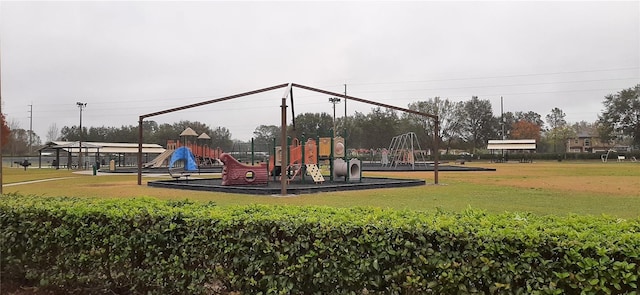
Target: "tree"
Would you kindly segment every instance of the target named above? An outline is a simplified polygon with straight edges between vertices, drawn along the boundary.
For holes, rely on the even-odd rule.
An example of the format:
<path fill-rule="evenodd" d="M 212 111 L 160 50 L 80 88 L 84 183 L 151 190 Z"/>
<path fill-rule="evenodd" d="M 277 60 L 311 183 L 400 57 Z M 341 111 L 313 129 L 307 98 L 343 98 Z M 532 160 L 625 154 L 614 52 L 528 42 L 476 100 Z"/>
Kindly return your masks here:
<path fill-rule="evenodd" d="M 462 122 L 464 117 L 464 102 L 453 102 L 448 99 L 443 100 L 437 97 L 424 101 L 419 101 L 409 104 L 408 108 L 414 110 L 429 114 L 437 115 L 439 120 L 439 126 L 438 143 L 443 142 L 444 146 L 440 146 L 446 148 L 447 155 L 453 143 L 453 142 L 462 138 L 462 130 L 463 126 Z M 419 126 L 424 133 L 429 144 L 433 144 L 433 134 L 435 127 L 435 123 L 433 119 L 411 114 L 404 114 L 403 117 L 409 119 Z"/>
<path fill-rule="evenodd" d="M 49 142 L 57 140 L 59 136 L 59 129 L 56 124 L 57 123 L 51 123 L 47 131 L 46 137 L 46 141 Z"/>
<path fill-rule="evenodd" d="M 503 121 L 505 132 L 505 138 L 514 138 L 511 133 L 513 128 L 518 121 L 524 121 L 532 123 L 538 126 L 541 131 L 545 122 L 542 119 L 540 114 L 532 111 L 526 112 L 520 111 L 514 112 L 516 113 L 511 112 L 507 112 L 503 114 Z"/>
<path fill-rule="evenodd" d="M 628 137 L 635 148 L 640 148 L 640 83 L 634 87 L 622 90 L 615 94 L 606 95 L 603 103 L 605 107 L 604 111 L 599 117 L 599 123 L 602 125 L 600 129 L 600 136 L 602 140 L 606 141 L 614 139 L 618 136 L 623 138 Z"/>
<path fill-rule="evenodd" d="M 509 138 L 511 135 L 511 131 L 514 125 L 518 120 L 513 112 L 507 112 L 502 115 L 502 121 L 501 130 L 499 131 L 500 139 L 505 138 Z M 504 127 L 504 134 L 502 134 L 502 127 Z"/>
<path fill-rule="evenodd" d="M 5 115 L 0 113 L 0 128 L 2 128 L 1 133 L 2 131 L 2 139 L 1 137 L 2 142 L 2 146 L 4 146 L 8 144 L 11 136 L 11 131 L 8 125 L 7 124 L 5 117 Z"/>
<path fill-rule="evenodd" d="M 25 146 L 28 144 L 27 140 L 25 139 L 26 133 L 20 126 L 19 122 L 13 118 L 8 124 L 9 131 L 10 136 L 7 141 L 8 143 L 7 147 L 9 148 L 11 155 L 22 154 Z"/>
<path fill-rule="evenodd" d="M 112 141 L 108 139 L 108 138 L 111 133 L 114 133 L 115 129 L 115 128 L 111 127 L 107 127 L 101 126 L 103 127 L 89 127 L 86 137 L 83 137 L 83 141 L 103 142 Z"/>
<path fill-rule="evenodd" d="M 148 142 L 152 142 L 148 140 L 154 139 L 154 134 L 158 132 L 159 127 L 158 123 L 152 120 L 147 120 L 149 121 L 144 121 L 142 122 L 143 132 L 143 138 Z M 135 130 L 137 133 L 138 129 L 138 126 L 136 126 Z"/>
<path fill-rule="evenodd" d="M 565 124 L 564 126 L 557 127 L 548 132 L 548 136 L 554 143 L 554 152 L 556 151 L 555 146 L 558 142 L 562 142 L 563 152 L 565 159 L 566 157 L 568 140 L 576 136 L 576 133 L 572 127 Z"/>
<path fill-rule="evenodd" d="M 182 121 L 171 124 L 159 124 L 154 121 L 143 121 L 143 135 L 145 142 L 166 145 L 168 140 L 178 140 L 180 135 L 187 127 L 191 127 L 197 134 L 207 133 L 211 138 L 216 140 L 220 147 L 230 148 L 232 145 L 229 130 L 223 127 L 218 127 L 214 129 L 203 123 L 191 121 Z M 138 125 L 124 125 L 118 128 L 114 127 L 91 127 L 89 128 L 83 127 L 83 131 L 82 141 L 113 142 L 137 142 L 139 134 Z M 59 139 L 66 141 L 77 141 L 80 137 L 79 131 L 77 126 L 66 126 L 61 129 Z"/>
<path fill-rule="evenodd" d="M 30 152 L 29 139 L 31 134 L 31 139 L 32 145 L 40 145 L 41 141 L 39 137 L 34 133 L 32 131 L 21 128 L 19 122 L 15 120 L 11 120 L 8 125 L 10 131 L 6 132 L 9 136 L 6 140 L 6 146 L 9 150 L 12 155 L 29 155 L 31 151 Z M 3 134 L 5 132 L 3 129 Z"/>
<path fill-rule="evenodd" d="M 576 133 L 579 134 L 593 135 L 597 134 L 597 128 L 598 122 L 592 123 L 591 123 L 584 121 L 579 121 L 581 122 L 576 122 L 571 125 L 571 126 Z"/>
<path fill-rule="evenodd" d="M 225 151 L 230 151 L 233 146 L 233 142 L 231 138 L 231 132 L 227 128 L 223 127 L 217 127 L 208 133 L 211 137 L 212 147 L 218 147 Z"/>
<path fill-rule="evenodd" d="M 471 145 L 472 154 L 476 152 L 476 148 L 480 147 L 484 147 L 489 139 L 497 137 L 497 131 L 500 120 L 494 117 L 490 101 L 488 100 L 480 100 L 477 96 L 473 96 L 471 100 L 465 102 L 464 104 L 465 118 L 463 122 L 463 135 Z"/>
<path fill-rule="evenodd" d="M 333 117 L 327 113 L 308 113 L 300 114 L 295 117 L 295 132 L 288 133 L 296 137 L 302 137 L 303 135 L 307 138 L 325 137 L 329 137 L 332 135 L 331 130 L 333 127 Z M 337 133 L 336 133 L 336 136 L 342 135 Z"/>
<path fill-rule="evenodd" d="M 60 140 L 67 141 L 77 141 L 81 138 L 80 137 L 79 127 L 75 125 L 70 127 L 66 126 L 63 127 L 60 132 Z M 83 127 L 84 132 L 86 135 L 86 127 Z M 82 140 L 87 140 L 84 136 Z"/>
<path fill-rule="evenodd" d="M 370 135 L 367 131 L 368 125 L 368 120 L 367 115 L 361 112 L 356 111 L 353 115 L 348 118 L 349 122 L 347 132 L 346 141 L 348 146 L 352 148 L 369 148 L 371 147 L 365 146 L 365 142 Z M 341 118 L 337 121 L 341 123 L 345 119 Z"/>
<path fill-rule="evenodd" d="M 532 122 L 525 120 L 519 120 L 512 125 L 510 136 L 511 139 L 534 139 L 539 143 L 541 130 L 539 125 Z"/>
<path fill-rule="evenodd" d="M 28 133 L 25 129 L 20 128 L 11 130 L 11 135 L 9 147 L 12 155 L 28 155 Z"/>
<path fill-rule="evenodd" d="M 514 117 L 516 121 L 523 120 L 534 124 L 538 126 L 539 126 L 541 130 L 544 126 L 544 122 L 542 119 L 541 115 L 537 113 L 532 111 L 526 112 L 519 111 L 517 112 L 516 112 Z"/>
<path fill-rule="evenodd" d="M 273 144 L 274 138 L 279 145 L 281 135 L 281 129 L 279 126 L 271 125 L 260 125 L 254 130 L 253 135 L 254 139 L 254 143 L 257 144 L 268 146 Z"/>
<path fill-rule="evenodd" d="M 395 110 L 389 109 L 383 109 L 379 107 L 375 107 L 366 117 L 366 122 L 364 128 L 365 137 L 363 139 L 362 148 L 368 148 L 387 147 L 393 137 L 398 135 L 399 118 Z"/>
<path fill-rule="evenodd" d="M 550 127 L 547 134 L 547 137 L 553 145 L 553 152 L 555 152 L 559 141 L 565 141 L 563 145 L 565 146 L 565 154 L 566 152 L 566 140 L 564 140 L 565 136 L 568 132 L 565 127 L 566 127 L 567 123 L 565 119 L 566 115 L 560 108 L 554 107 L 550 113 L 546 115 L 546 120 Z"/>
<path fill-rule="evenodd" d="M 562 110 L 556 107 L 552 109 L 550 113 L 546 115 L 546 120 L 550 127 L 550 131 L 558 127 L 562 127 L 566 125 L 567 123 L 565 119 L 566 115 Z"/>
<path fill-rule="evenodd" d="M 158 125 L 156 132 L 150 137 L 152 138 L 146 139 L 150 142 L 158 144 L 165 146 L 168 140 L 177 140 L 181 131 L 177 131 L 171 124 L 165 123 Z"/>

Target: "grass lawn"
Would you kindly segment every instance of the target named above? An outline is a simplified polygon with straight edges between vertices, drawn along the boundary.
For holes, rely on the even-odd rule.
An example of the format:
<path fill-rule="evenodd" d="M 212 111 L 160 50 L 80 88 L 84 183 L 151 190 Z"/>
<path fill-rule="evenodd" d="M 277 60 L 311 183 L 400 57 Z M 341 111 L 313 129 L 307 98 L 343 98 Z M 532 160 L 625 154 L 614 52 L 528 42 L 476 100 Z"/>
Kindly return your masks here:
<path fill-rule="evenodd" d="M 417 187 L 322 193 L 287 197 L 243 195 L 146 187 L 146 182 L 159 178 L 143 177 L 144 186 L 136 186 L 136 175 L 116 175 L 96 176 L 76 174 L 66 170 L 7 168 L 3 170 L 4 193 L 17 193 L 30 195 L 114 198 L 127 198 L 147 196 L 163 199 L 188 199 L 204 201 L 213 201 L 222 206 L 240 204 L 319 205 L 336 207 L 367 206 L 428 211 L 433 210 L 459 211 L 470 207 L 496 213 L 509 212 L 528 212 L 539 215 L 562 215 L 571 214 L 608 215 L 623 218 L 637 218 L 640 214 L 640 163 L 627 162 L 623 163 L 581 162 L 564 162 L 511 163 L 499 163 L 474 162 L 467 165 L 498 169 L 491 172 L 440 172 L 440 185 L 433 185 L 433 172 L 367 172 L 364 176 L 377 176 L 426 179 L 428 185 Z M 16 185 L 16 183 L 51 178 L 61 178 L 57 180 Z"/>

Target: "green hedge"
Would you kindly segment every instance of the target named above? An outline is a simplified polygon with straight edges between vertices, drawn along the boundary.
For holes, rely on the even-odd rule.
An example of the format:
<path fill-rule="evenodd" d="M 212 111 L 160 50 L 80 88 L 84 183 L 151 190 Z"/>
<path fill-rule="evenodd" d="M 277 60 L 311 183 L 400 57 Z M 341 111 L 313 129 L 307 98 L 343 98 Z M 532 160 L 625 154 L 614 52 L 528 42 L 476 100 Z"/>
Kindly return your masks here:
<path fill-rule="evenodd" d="M 457 213 L 400 211 L 376 209 L 275 206 L 216 207 L 211 204 L 198 204 L 187 201 L 165 202 L 147 198 L 128 200 L 111 200 L 33 197 L 9 195 L 0 198 L 0 261 L 2 280 L 11 280 L 68 293 L 200 294 L 215 293 L 216 288 L 248 294 L 373 294 L 461 294 L 465 293 L 504 294 L 591 294 L 620 293 L 637 294 L 640 271 L 640 219 L 628 220 L 587 216 L 547 217 L 510 213 L 493 215 L 473 210 Z"/>

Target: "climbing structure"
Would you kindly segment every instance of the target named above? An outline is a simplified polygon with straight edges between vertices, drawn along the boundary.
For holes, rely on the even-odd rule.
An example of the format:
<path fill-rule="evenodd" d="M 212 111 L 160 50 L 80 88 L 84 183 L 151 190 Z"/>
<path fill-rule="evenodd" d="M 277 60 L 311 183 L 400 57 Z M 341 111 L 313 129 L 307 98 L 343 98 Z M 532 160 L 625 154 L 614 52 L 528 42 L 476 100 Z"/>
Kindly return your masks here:
<path fill-rule="evenodd" d="M 388 151 L 388 158 L 386 162 L 383 159 L 383 166 L 387 166 L 396 168 L 399 165 L 411 165 L 413 170 L 415 167 L 415 156 L 421 157 L 422 162 L 426 164 L 424 157 L 425 152 L 421 148 L 419 142 L 415 133 L 411 132 L 399 135 L 392 138 Z"/>
<path fill-rule="evenodd" d="M 309 139 L 303 144 L 295 137 L 290 145 L 288 154 L 289 156 L 288 163 L 283 170 L 287 172 L 288 182 L 294 179 L 298 176 L 302 176 L 304 172 L 310 174 L 316 183 L 325 181 L 324 180 L 317 165 L 318 163 L 318 148 L 315 140 Z M 278 175 L 283 165 L 283 161 L 279 155 L 281 154 L 280 149 L 276 148 L 276 157 L 271 157 L 269 163 L 269 172 L 273 175 Z M 316 172 L 317 173 L 309 172 L 309 168 Z M 288 161 L 284 161 L 285 165 Z M 315 167 L 313 169 L 311 165 Z"/>

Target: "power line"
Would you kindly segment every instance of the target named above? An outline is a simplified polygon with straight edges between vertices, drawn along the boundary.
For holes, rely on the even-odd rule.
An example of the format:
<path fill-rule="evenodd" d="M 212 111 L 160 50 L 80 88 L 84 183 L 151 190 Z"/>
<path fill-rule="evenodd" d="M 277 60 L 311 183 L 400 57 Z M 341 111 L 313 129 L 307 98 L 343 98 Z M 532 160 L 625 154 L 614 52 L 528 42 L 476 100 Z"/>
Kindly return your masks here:
<path fill-rule="evenodd" d="M 567 90 L 545 91 L 519 92 L 485 93 L 476 93 L 473 95 L 484 96 L 529 95 L 542 94 L 564 93 L 579 92 L 613 91 L 620 90 L 619 88 L 602 88 L 598 89 L 587 89 Z M 115 107 L 111 108 L 102 108 L 103 112 L 97 113 L 92 116 L 93 119 L 107 117 L 112 118 L 116 116 L 118 117 L 135 116 L 139 115 L 139 112 L 133 110 L 148 109 L 148 106 L 140 106 L 138 107 L 128 107 L 126 110 L 130 112 L 125 112 L 120 108 Z M 273 106 L 269 104 L 253 104 L 250 106 L 232 106 L 215 108 L 215 111 L 231 111 L 244 110 L 263 109 Z M 380 100 L 389 101 L 414 100 L 420 98 L 404 96 L 406 97 L 380 98 Z M 54 118 L 59 118 L 61 114 L 53 109 L 49 109 L 50 116 L 37 116 L 35 117 L 41 119 Z M 325 102 L 302 101 L 298 100 L 295 105 L 303 105 L 307 106 L 312 105 L 323 105 Z M 458 98 L 464 98 L 464 95 L 449 95 L 445 93 L 438 95 L 439 97 Z M 306 95 L 297 97 L 299 98 L 323 97 L 322 95 Z M 211 112 L 211 110 L 191 110 L 190 112 L 200 113 L 205 112 Z M 116 110 L 121 111 L 116 115 L 109 110 Z M 375 92 L 379 93 L 390 92 L 388 91 L 371 91 L 370 93 Z M 472 96 L 470 94 L 466 96 Z"/>
<path fill-rule="evenodd" d="M 503 75 L 478 77 L 456 78 L 421 80 L 398 81 L 392 82 L 376 82 L 350 83 L 350 85 L 386 85 L 414 83 L 473 80 L 503 78 L 523 77 L 581 73 L 604 72 L 627 70 L 635 70 L 640 69 L 640 67 L 630 67 L 626 68 L 621 68 L 592 70 L 570 71 L 556 72 L 534 73 Z M 359 91 L 362 93 L 368 93 L 387 92 L 391 91 L 398 92 L 434 90 L 448 90 L 478 88 L 501 87 L 530 86 L 575 83 L 597 82 L 626 80 L 637 80 L 639 77 L 631 77 L 627 78 L 595 79 L 566 81 L 534 83 L 500 84 L 481 86 L 450 87 L 444 88 L 433 88 L 406 90 L 391 90 L 379 91 L 375 90 L 365 91 Z M 93 104 L 100 105 L 105 104 L 112 105 L 114 101 L 125 100 L 129 103 L 134 102 L 156 102 L 165 101 L 188 100 L 203 100 L 218 96 L 222 96 L 222 94 L 213 94 L 215 95 L 193 96 L 184 97 L 139 99 L 131 98 L 97 98 L 89 99 Z M 43 106 L 60 106 L 65 105 L 62 103 L 44 103 Z M 343 86 L 343 83 L 338 86 Z"/>
<path fill-rule="evenodd" d="M 354 83 L 350 83 L 350 85 L 376 85 L 393 84 L 412 83 L 435 82 L 448 81 L 469 80 L 488 79 L 505 78 L 522 77 L 539 76 L 550 75 L 571 74 L 584 73 L 601 72 L 605 72 L 627 70 L 636 70 L 640 69 L 640 67 L 630 67 L 626 68 L 619 68 L 609 69 L 591 70 L 569 71 L 538 73 L 515 74 L 509 75 L 485 76 L 461 78 L 432 79 L 426 80 L 411 80 L 407 81 L 385 82 L 374 82 Z"/>
<path fill-rule="evenodd" d="M 627 78 L 597 79 L 579 80 L 552 82 L 529 83 L 507 84 L 481 85 L 477 86 L 448 87 L 432 88 L 402 89 L 369 90 L 357 91 L 360 93 L 377 93 L 396 92 L 394 93 L 405 92 L 432 91 L 445 90 L 454 90 L 475 89 L 486 88 L 509 87 L 534 86 L 579 83 L 587 83 L 611 81 L 638 80 L 635 76 Z M 199 98 L 200 99 L 207 99 L 215 96 L 213 95 L 209 96 L 180 98 L 152 99 L 142 99 L 136 100 L 126 99 L 127 102 L 170 101 Z M 586 91 L 581 89 L 581 90 L 548 91 L 542 92 L 522 92 L 514 94 L 533 94 L 538 93 L 542 94 L 570 92 L 577 91 Z M 94 105 L 113 105 L 113 101 L 117 101 L 118 99 L 113 98 L 99 99 L 106 102 L 95 102 Z M 51 111 L 55 111 L 55 107 L 60 107 L 60 111 L 65 109 L 62 103 L 55 103 L 53 104 L 43 104 L 51 107 L 47 108 Z M 106 107 L 99 108 L 104 111 L 113 110 L 122 110 L 120 107 Z M 149 109 L 149 106 L 131 106 L 126 109 Z M 322 95 L 306 95 L 298 96 L 298 98 L 319 97 Z M 170 106 L 166 104 L 154 105 L 161 108 Z M 615 89 L 596 89 L 592 91 L 611 90 L 617 90 Z M 237 108 L 216 108 L 221 109 L 233 110 Z M 261 106 L 249 107 L 247 108 L 261 108 L 265 106 Z M 255 100 L 266 100 L 270 98 L 259 98 Z"/>
<path fill-rule="evenodd" d="M 368 93 L 391 92 L 408 92 L 423 91 L 446 90 L 458 90 L 465 89 L 488 88 L 505 87 L 528 86 L 553 85 L 556 84 L 582 83 L 593 82 L 611 81 L 626 80 L 636 80 L 639 78 L 633 77 L 629 78 L 604 79 L 582 80 L 569 81 L 555 82 L 531 83 L 512 84 L 494 85 L 465 86 L 463 87 L 455 87 L 433 88 L 406 89 L 399 90 L 395 89 L 383 90 L 359 91 L 362 93 Z"/>

